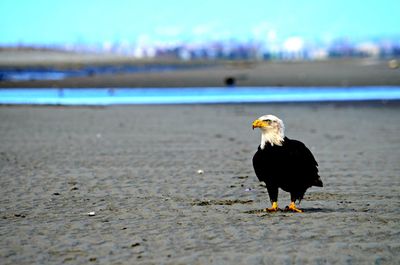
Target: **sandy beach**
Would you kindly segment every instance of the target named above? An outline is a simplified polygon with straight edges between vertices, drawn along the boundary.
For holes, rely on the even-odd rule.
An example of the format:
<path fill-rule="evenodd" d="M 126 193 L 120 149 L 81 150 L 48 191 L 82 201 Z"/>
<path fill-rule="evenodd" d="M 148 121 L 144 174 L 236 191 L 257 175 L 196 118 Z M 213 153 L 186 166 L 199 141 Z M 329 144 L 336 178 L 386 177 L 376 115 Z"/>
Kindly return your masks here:
<path fill-rule="evenodd" d="M 303 264 L 398 264 L 400 260 L 400 163 L 400 105 L 395 102 L 381 103 L 362 103 L 217 105 L 117 106 L 103 108 L 7 106 L 0 106 L 0 264 Z M 251 130 L 251 121 L 265 113 L 273 113 L 285 120 L 287 137 L 301 140 L 311 149 L 320 165 L 320 171 L 325 187 L 310 189 L 300 207 L 306 211 L 301 214 L 282 212 L 270 214 L 259 212 L 269 205 L 267 190 L 258 183 L 250 161 L 260 141 L 260 132 Z M 279 202 L 282 208 L 289 203 L 288 193 L 280 192 Z"/>

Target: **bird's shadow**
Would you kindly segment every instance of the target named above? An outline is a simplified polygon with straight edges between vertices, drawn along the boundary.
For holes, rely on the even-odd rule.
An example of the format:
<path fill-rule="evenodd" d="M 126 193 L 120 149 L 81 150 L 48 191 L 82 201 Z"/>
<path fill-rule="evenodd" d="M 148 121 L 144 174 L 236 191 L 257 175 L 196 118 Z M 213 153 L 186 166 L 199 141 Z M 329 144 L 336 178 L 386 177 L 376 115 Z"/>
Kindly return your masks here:
<path fill-rule="evenodd" d="M 300 208 L 303 212 L 298 214 L 317 213 L 337 213 L 350 212 L 354 212 L 354 209 L 342 208 Z M 285 209 L 280 209 L 277 211 L 267 211 L 264 209 L 256 209 L 245 211 L 244 212 L 244 213 L 251 214 L 264 214 L 262 215 L 281 213 L 297 213 L 290 210 L 283 208 Z"/>

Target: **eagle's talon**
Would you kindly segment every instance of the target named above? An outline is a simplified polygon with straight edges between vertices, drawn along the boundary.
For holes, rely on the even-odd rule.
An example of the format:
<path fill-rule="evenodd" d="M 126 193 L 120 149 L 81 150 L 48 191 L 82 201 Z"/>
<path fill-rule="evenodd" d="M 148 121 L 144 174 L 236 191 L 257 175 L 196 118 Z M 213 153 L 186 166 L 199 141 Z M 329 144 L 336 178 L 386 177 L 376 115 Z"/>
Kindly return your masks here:
<path fill-rule="evenodd" d="M 301 213 L 304 211 L 302 210 L 297 208 L 294 202 L 291 202 L 289 206 L 286 206 L 285 210 L 288 211 Z"/>
<path fill-rule="evenodd" d="M 266 212 L 275 212 L 279 211 L 278 205 L 277 202 L 273 202 L 271 208 L 267 208 L 263 210 Z"/>
<path fill-rule="evenodd" d="M 267 208 L 262 211 L 267 212 L 278 212 L 279 210 L 280 209 L 272 208 Z"/>

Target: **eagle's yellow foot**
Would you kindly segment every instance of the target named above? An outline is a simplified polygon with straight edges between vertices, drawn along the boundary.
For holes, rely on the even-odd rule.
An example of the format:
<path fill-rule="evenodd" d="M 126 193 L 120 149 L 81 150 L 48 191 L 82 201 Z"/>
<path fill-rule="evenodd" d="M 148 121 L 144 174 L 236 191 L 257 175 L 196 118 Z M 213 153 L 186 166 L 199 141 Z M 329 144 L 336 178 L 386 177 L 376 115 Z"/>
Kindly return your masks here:
<path fill-rule="evenodd" d="M 277 212 L 279 210 L 277 202 L 273 202 L 271 207 L 269 208 L 267 208 L 263 211 L 270 212 Z"/>
<path fill-rule="evenodd" d="M 289 206 L 286 207 L 286 210 L 294 212 L 297 212 L 302 213 L 303 211 L 297 208 L 294 202 L 291 202 Z"/>

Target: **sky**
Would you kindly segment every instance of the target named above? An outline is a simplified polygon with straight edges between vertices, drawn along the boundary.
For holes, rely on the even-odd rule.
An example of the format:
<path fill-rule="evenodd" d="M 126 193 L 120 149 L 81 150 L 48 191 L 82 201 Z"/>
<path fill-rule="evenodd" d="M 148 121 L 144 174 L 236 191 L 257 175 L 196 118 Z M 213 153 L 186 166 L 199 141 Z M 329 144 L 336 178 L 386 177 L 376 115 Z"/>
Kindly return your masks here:
<path fill-rule="evenodd" d="M 133 43 L 144 45 L 149 44 L 219 41 L 248 41 L 253 40 L 274 42 L 281 41 L 295 36 L 307 40 L 321 42 L 328 42 L 338 38 L 363 39 L 370 39 L 383 37 L 400 38 L 400 0 L 333 0 L 329 1 L 319 0 L 245 0 L 115 0 L 0 0 L 0 45 L 15 45 L 19 44 L 32 45 L 76 44 Z"/>

